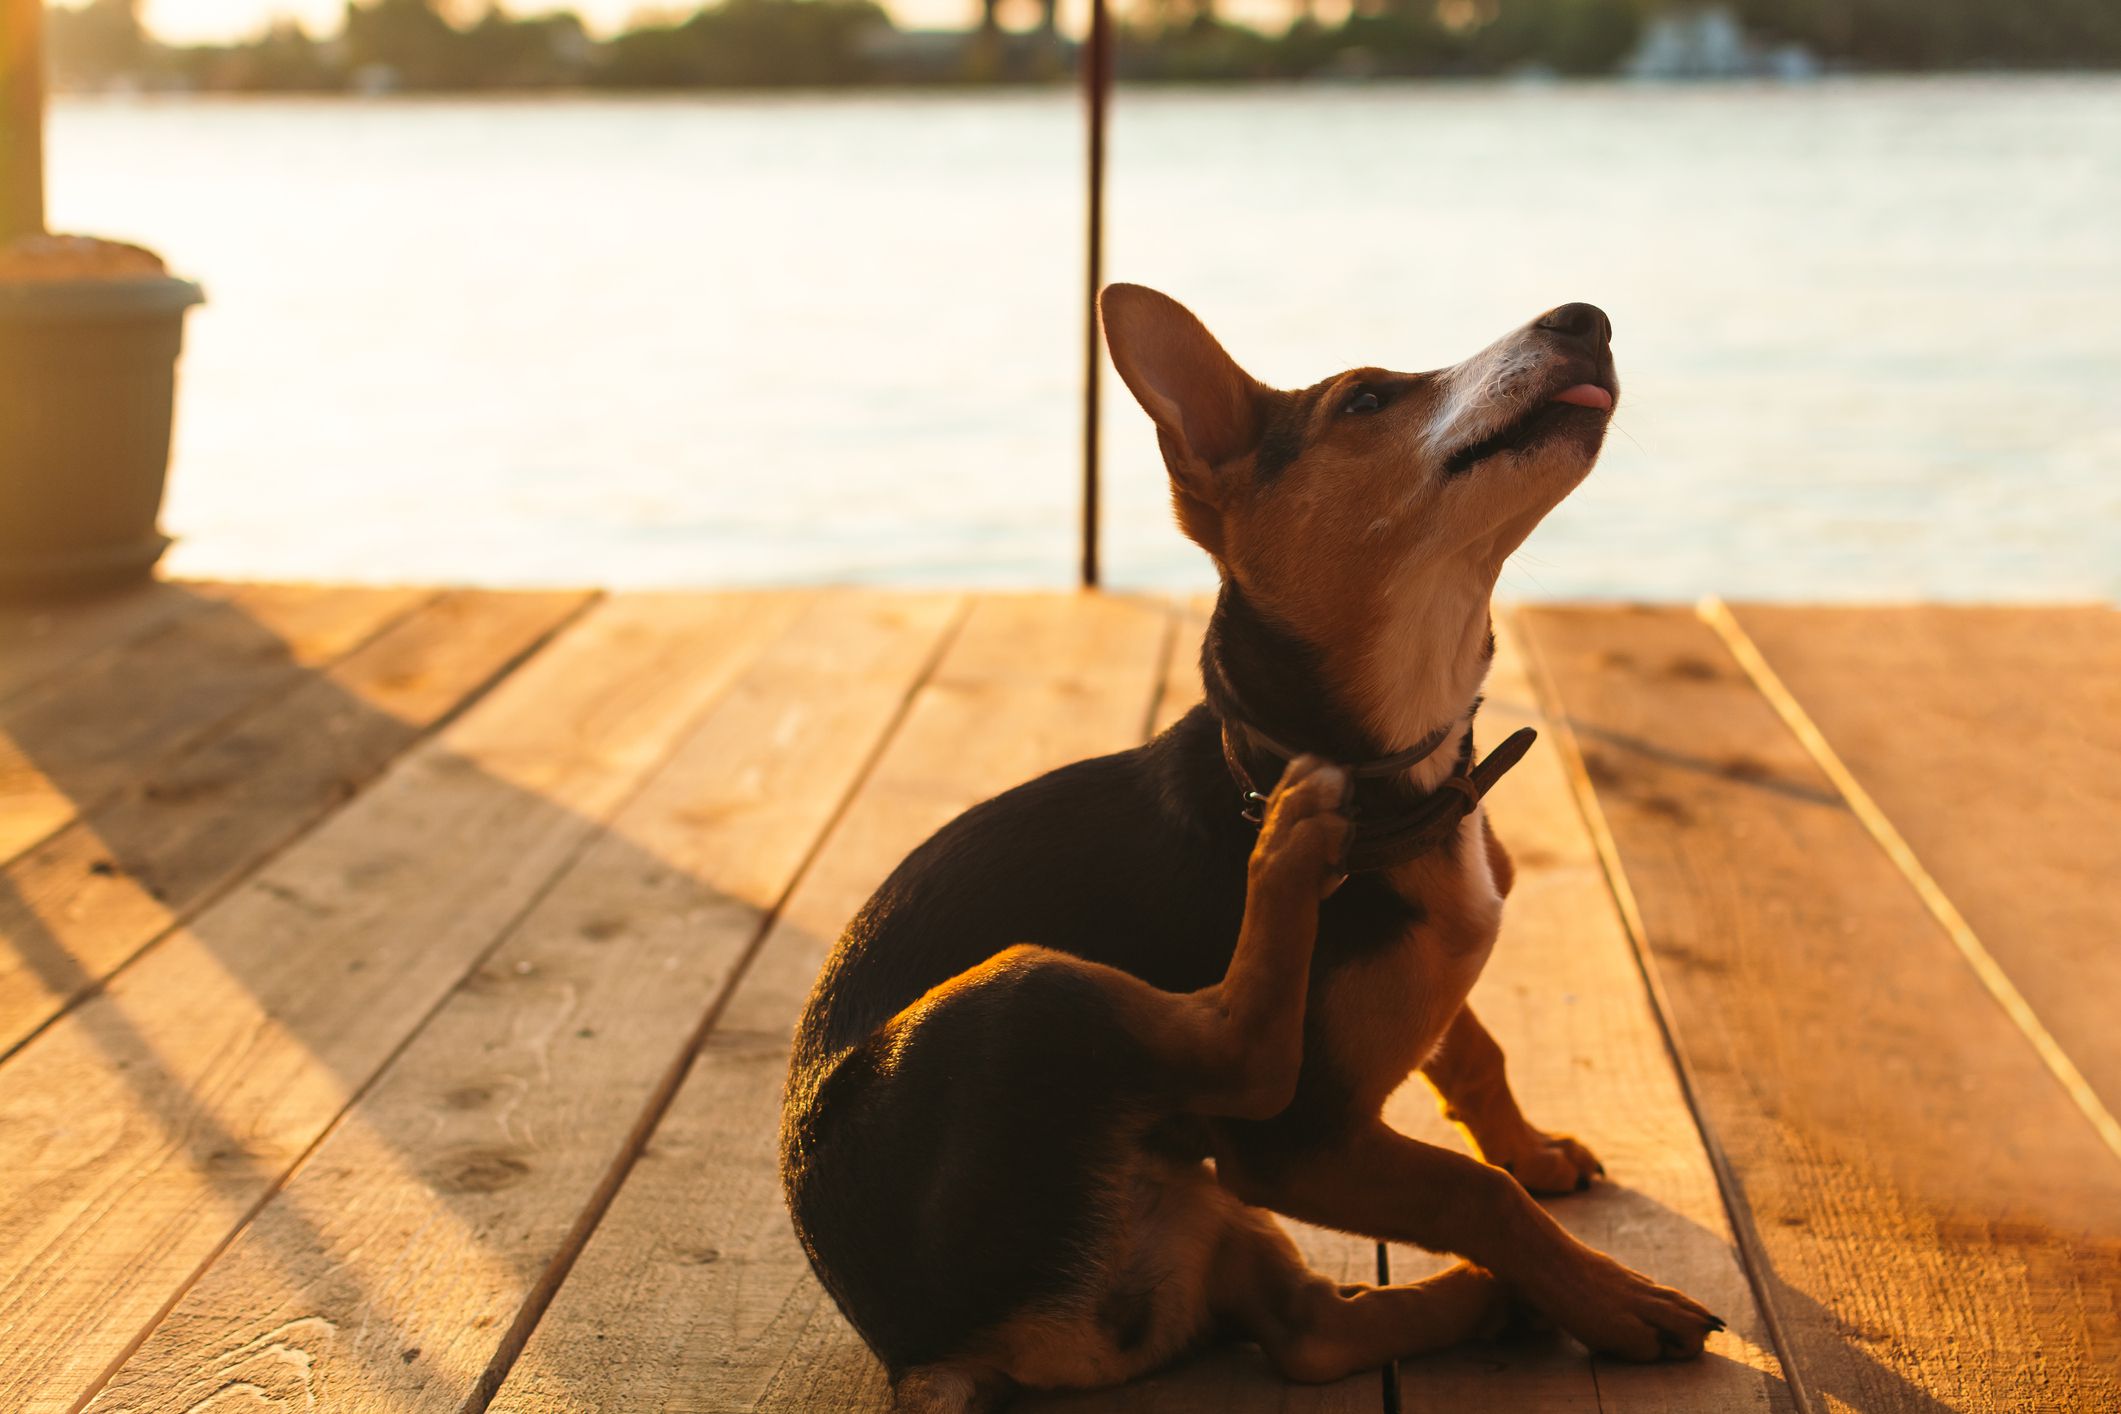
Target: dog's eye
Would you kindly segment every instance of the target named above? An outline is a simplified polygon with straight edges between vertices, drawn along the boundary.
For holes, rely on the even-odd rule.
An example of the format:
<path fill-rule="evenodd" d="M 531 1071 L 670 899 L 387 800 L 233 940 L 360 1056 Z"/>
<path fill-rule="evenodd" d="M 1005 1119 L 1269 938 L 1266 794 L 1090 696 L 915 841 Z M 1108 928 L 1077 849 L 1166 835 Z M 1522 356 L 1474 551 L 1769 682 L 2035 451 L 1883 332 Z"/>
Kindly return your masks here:
<path fill-rule="evenodd" d="M 1349 414 L 1360 414 L 1374 412 L 1381 408 L 1382 402 L 1376 393 L 1365 390 L 1356 392 L 1344 405 L 1342 411 Z"/>

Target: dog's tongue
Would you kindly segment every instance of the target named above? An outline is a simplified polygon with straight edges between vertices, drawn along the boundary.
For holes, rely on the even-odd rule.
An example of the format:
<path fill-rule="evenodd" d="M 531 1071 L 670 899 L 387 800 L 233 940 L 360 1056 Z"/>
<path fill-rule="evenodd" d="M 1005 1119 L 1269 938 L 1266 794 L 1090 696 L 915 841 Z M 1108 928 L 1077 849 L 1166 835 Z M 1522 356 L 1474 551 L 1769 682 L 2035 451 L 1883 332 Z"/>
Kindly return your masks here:
<path fill-rule="evenodd" d="M 1600 410 L 1610 410 L 1614 404 L 1612 393 L 1597 384 L 1584 383 L 1572 386 L 1554 395 L 1551 401 Z"/>

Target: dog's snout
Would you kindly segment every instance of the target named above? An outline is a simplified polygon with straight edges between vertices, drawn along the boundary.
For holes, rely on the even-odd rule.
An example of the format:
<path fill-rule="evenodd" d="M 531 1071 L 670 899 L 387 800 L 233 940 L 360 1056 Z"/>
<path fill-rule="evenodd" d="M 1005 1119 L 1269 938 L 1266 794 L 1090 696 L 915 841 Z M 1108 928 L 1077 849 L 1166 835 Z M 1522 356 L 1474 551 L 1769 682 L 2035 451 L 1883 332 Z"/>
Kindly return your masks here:
<path fill-rule="evenodd" d="M 1535 327 L 1571 337 L 1601 349 L 1611 342 L 1612 326 L 1606 314 L 1596 306 L 1588 303 L 1572 302 L 1553 309 L 1536 321 Z"/>

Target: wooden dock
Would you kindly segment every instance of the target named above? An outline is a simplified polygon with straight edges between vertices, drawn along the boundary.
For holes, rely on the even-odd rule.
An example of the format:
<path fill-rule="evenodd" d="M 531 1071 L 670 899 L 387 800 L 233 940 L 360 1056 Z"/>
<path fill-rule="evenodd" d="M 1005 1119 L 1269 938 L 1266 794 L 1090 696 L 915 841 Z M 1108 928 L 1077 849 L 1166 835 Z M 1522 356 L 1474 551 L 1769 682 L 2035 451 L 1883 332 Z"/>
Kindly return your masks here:
<path fill-rule="evenodd" d="M 882 1376 L 816 1286 L 790 1233 L 775 1181 L 773 1131 L 790 1025 L 825 947 L 901 853 L 962 807 L 1051 765 L 1136 742 L 1196 699 L 1197 608 L 1122 597 L 810 592 L 663 596 L 172 584 L 59 612 L 0 611 L 0 1410 L 881 1410 Z M 1543 739 L 1491 802 L 1521 879 L 1478 1001 L 1535 1121 L 1586 1138 L 1614 1181 L 1552 1208 L 1589 1241 L 1703 1299 L 1731 1322 L 1697 1364 L 1642 1368 L 1592 1360 L 1560 1337 L 1528 1337 L 1312 1389 L 1281 1385 L 1251 1350 L 1221 1350 L 1118 1394 L 1025 1401 L 1031 1409 L 1231 1411 L 2113 1411 L 2121 1408 L 2121 705 L 2121 616 L 2107 608 L 1723 608 L 1536 607 L 1505 612 L 1483 735 L 1537 722 Z M 1317 1264 L 1356 1279 L 1421 1274 L 1435 1258 L 1324 1232 L 1301 1233 Z M 1397 1124 L 1446 1135 L 1418 1081 L 1393 1101 Z"/>

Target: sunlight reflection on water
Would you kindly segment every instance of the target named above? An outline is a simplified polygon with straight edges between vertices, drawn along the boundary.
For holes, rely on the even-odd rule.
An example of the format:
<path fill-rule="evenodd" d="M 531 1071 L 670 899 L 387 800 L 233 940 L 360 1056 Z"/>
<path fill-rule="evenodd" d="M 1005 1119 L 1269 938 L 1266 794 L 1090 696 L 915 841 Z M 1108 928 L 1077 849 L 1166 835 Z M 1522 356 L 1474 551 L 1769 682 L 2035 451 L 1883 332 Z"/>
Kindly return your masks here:
<path fill-rule="evenodd" d="M 1065 583 L 1073 571 L 1079 412 L 1080 145 L 1073 96 L 1057 92 L 986 95 L 365 103 L 245 100 L 63 101 L 52 121 L 53 224 L 148 241 L 209 288 L 186 354 L 171 501 L 172 569 L 189 574 L 630 585 L 794 581 Z M 1116 109 L 1109 273 L 1176 293 L 1263 379 L 1292 386 L 1355 363 L 1418 369 L 1456 360 L 1552 303 L 1589 298 L 1613 314 L 1625 396 L 1601 469 L 1519 554 L 1504 588 L 1532 595 L 2023 598 L 2121 595 L 2121 80 L 1852 80 L 1805 87 L 1452 86 L 1121 93 Z M 1108 376 L 1108 565 L 1116 583 L 1204 584 L 1206 561 L 1171 529 L 1147 422 Z"/>

